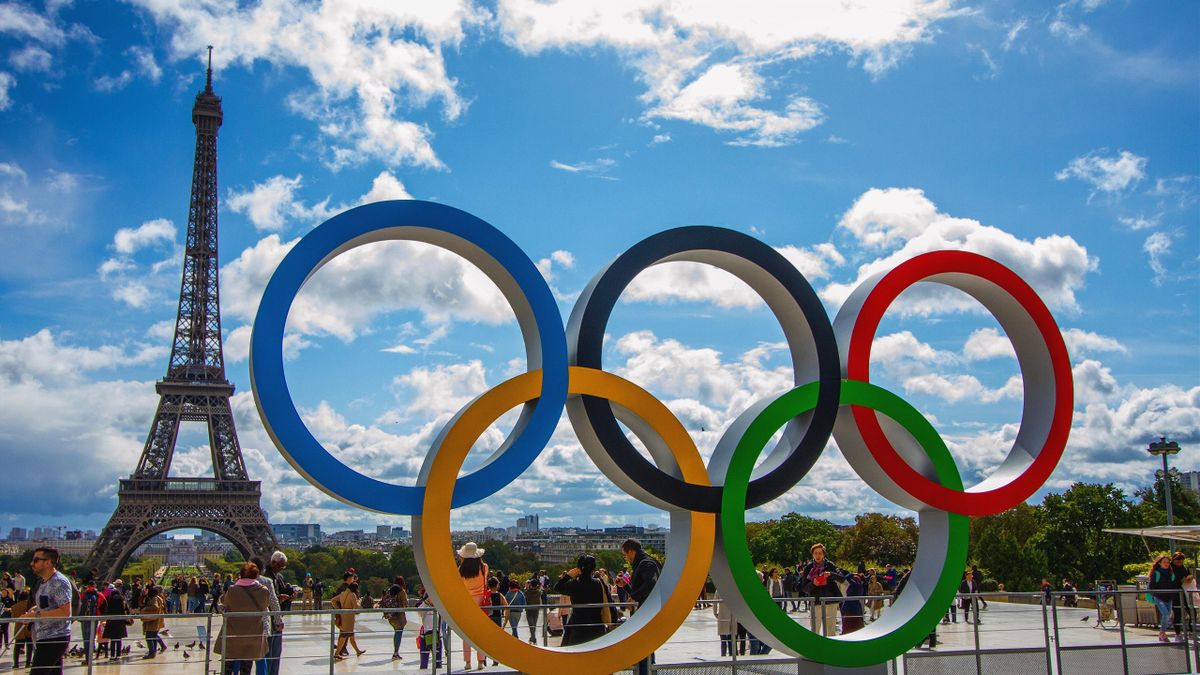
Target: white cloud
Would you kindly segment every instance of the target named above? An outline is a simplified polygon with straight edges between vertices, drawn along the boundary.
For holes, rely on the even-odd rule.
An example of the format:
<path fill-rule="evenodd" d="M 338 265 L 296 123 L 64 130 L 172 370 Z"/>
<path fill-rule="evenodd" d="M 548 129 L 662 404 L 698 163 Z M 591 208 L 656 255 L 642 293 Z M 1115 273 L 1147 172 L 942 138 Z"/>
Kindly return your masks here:
<path fill-rule="evenodd" d="M 57 45 L 62 44 L 67 39 L 67 33 L 56 23 L 52 11 L 44 16 L 17 2 L 11 2 L 0 5 L 0 34 L 8 34 L 23 38 L 32 39 L 46 44 Z"/>
<path fill-rule="evenodd" d="M 1120 217 L 1118 221 L 1130 229 L 1136 231 L 1154 228 L 1158 226 L 1160 222 L 1162 213 L 1151 216 Z"/>
<path fill-rule="evenodd" d="M 1143 251 L 1147 254 L 1149 265 L 1155 274 L 1153 282 L 1157 286 L 1161 286 L 1167 277 L 1168 271 L 1164 260 L 1171 252 L 1173 238 L 1171 234 L 1159 231 L 1151 234 L 1145 241 L 1143 245 Z"/>
<path fill-rule="evenodd" d="M 23 183 L 27 181 L 27 174 L 17 163 L 0 162 L 0 176 L 5 177 L 14 178 Z"/>
<path fill-rule="evenodd" d="M 1066 167 L 1055 174 L 1059 181 L 1075 178 L 1090 184 L 1097 191 L 1113 194 L 1122 192 L 1145 177 L 1145 169 L 1148 159 L 1123 150 L 1118 155 L 1104 156 L 1102 151 L 1098 150 L 1071 160 Z"/>
<path fill-rule="evenodd" d="M 500 291 L 480 270 L 456 255 L 430 245 L 400 241 L 378 243 L 357 248 L 334 259 L 310 279 L 293 305 L 289 317 L 289 329 L 305 335 L 332 335 L 344 340 L 352 340 L 378 316 L 389 311 L 418 310 L 428 323 L 438 324 L 453 320 L 477 321 L 492 324 L 502 324 L 513 320 L 513 315 Z M 253 320 L 259 300 L 269 278 L 296 240 L 282 242 L 277 234 L 271 234 L 244 251 L 221 270 L 223 284 L 222 295 L 224 316 L 247 321 Z M 344 298 L 354 296 L 356 302 L 346 303 Z"/>
<path fill-rule="evenodd" d="M 795 142 L 800 134 L 823 121 L 820 104 L 799 94 L 772 96 L 783 86 L 769 80 L 764 71 L 773 64 L 799 60 L 836 50 L 846 52 L 876 78 L 898 64 L 912 46 L 931 39 L 933 24 L 956 13 L 948 1 L 864 2 L 851 4 L 835 0 L 771 5 L 753 5 L 692 1 L 638 0 L 598 3 L 540 2 L 536 0 L 502 0 L 497 7 L 499 27 L 508 42 L 525 53 L 599 47 L 613 49 L 634 68 L 647 90 L 641 98 L 647 107 L 643 119 L 679 119 L 736 135 L 734 143 L 770 146 Z"/>
<path fill-rule="evenodd" d="M 1086 354 L 1100 352 L 1110 352 L 1127 353 L 1128 349 L 1116 339 L 1080 329 L 1072 328 L 1062 332 L 1069 351 L 1073 355 Z"/>
<path fill-rule="evenodd" d="M 406 415 L 445 416 L 455 413 L 471 400 L 488 389 L 485 371 L 481 360 L 473 360 L 465 363 L 416 368 L 404 375 L 396 377 L 393 381 L 398 400 L 405 404 Z"/>
<path fill-rule="evenodd" d="M 161 79 L 162 71 L 151 50 L 142 47 L 134 46 L 124 51 L 131 63 L 131 67 L 124 69 L 116 75 L 103 75 L 94 79 L 93 86 L 98 91 L 108 93 L 121 90 L 131 83 L 135 78 L 140 75 L 155 83 Z"/>
<path fill-rule="evenodd" d="M 291 178 L 281 175 L 276 175 L 243 191 L 230 190 L 225 202 L 233 212 L 245 214 L 258 231 L 281 231 L 289 222 L 316 223 L 357 205 L 385 200 L 402 199 L 412 199 L 402 182 L 386 170 L 380 172 L 373 180 L 370 189 L 353 203 L 330 206 L 330 196 L 309 207 L 296 194 L 303 184 L 303 176 L 299 174 Z"/>
<path fill-rule="evenodd" d="M 238 3 L 197 3 L 184 0 L 137 0 L 162 30 L 169 32 L 173 59 L 199 59 L 204 45 L 214 45 L 214 68 L 237 64 L 251 69 L 257 61 L 305 70 L 314 85 L 289 97 L 292 111 L 313 121 L 326 140 L 325 159 L 334 169 L 375 159 L 389 166 L 406 164 L 436 168 L 443 166 L 431 144 L 432 133 L 427 126 L 400 117 L 406 109 L 421 109 L 438 100 L 445 119 L 456 120 L 467 105 L 447 71 L 442 49 L 460 44 L 467 30 L 486 21 L 488 13 L 466 0 L 432 3 L 348 3 L 331 1 L 273 0 L 241 7 Z"/>
<path fill-rule="evenodd" d="M 46 72 L 50 70 L 52 63 L 52 56 L 47 50 L 35 45 L 29 45 L 12 53 L 9 58 L 10 64 L 17 70 L 29 72 Z"/>
<path fill-rule="evenodd" d="M 654 265 L 637 275 L 627 288 L 623 298 L 635 302 L 667 302 L 679 300 L 691 302 L 710 302 L 722 308 L 754 308 L 766 304 L 750 287 L 732 274 L 714 266 L 702 263 L 674 261 Z M 804 249 L 789 245 L 775 249 L 811 281 L 829 276 L 831 267 L 845 263 L 841 253 L 831 244 L 823 243 Z"/>
<path fill-rule="evenodd" d="M 0 379 L 7 385 L 35 382 L 49 383 L 54 381 L 79 382 L 84 372 L 147 363 L 166 356 L 166 349 L 157 346 L 137 345 L 135 351 L 111 345 L 93 348 L 62 345 L 50 330 L 43 329 L 32 335 L 21 339 L 0 341 Z"/>
<path fill-rule="evenodd" d="M 16 85 L 16 79 L 9 73 L 0 71 L 0 111 L 6 110 L 10 108 L 12 104 L 12 99 L 9 91 Z"/>
<path fill-rule="evenodd" d="M 673 139 L 669 133 L 655 134 L 649 144 L 651 146 L 669 142 Z"/>
<path fill-rule="evenodd" d="M 983 328 L 972 332 L 964 344 L 963 355 L 968 361 L 972 361 L 1006 357 L 1015 358 L 1015 351 L 1010 340 L 994 328 Z"/>
<path fill-rule="evenodd" d="M 674 97 L 647 111 L 647 117 L 680 120 L 707 126 L 719 131 L 730 131 L 740 135 L 732 143 L 736 145 L 755 145 L 773 147 L 794 143 L 798 135 L 820 124 L 825 119 L 821 106 L 810 98 L 796 96 L 790 97 L 782 114 L 754 106 L 749 103 L 766 98 L 765 81 L 750 64 L 715 64 L 676 93 Z"/>
<path fill-rule="evenodd" d="M 151 290 L 142 281 L 128 281 L 114 288 L 112 292 L 112 297 L 117 300 L 133 308 L 141 308 L 146 306 L 152 298 Z"/>
<path fill-rule="evenodd" d="M 1098 267 L 1098 261 L 1088 255 L 1087 249 L 1068 236 L 1052 235 L 1028 241 L 1019 239 L 1008 232 L 972 219 L 954 217 L 939 212 L 932 202 L 918 189 L 872 189 L 860 196 L 838 225 L 867 249 L 895 249 L 889 254 L 860 265 L 856 279 L 848 283 L 831 283 L 820 291 L 823 298 L 837 306 L 865 279 L 877 273 L 890 270 L 900 263 L 922 253 L 940 250 L 965 250 L 989 257 L 1012 269 L 1034 288 L 1051 308 L 1078 311 L 1075 291 L 1082 288 L 1086 274 Z M 892 309 L 903 314 L 928 314 L 981 310 L 980 305 L 958 291 L 927 285 L 909 290 Z"/>
<path fill-rule="evenodd" d="M 290 178 L 278 174 L 261 183 L 255 183 L 250 190 L 243 192 L 230 191 L 225 203 L 234 213 L 244 213 L 257 230 L 282 230 L 287 216 L 296 216 L 307 218 L 310 211 L 294 199 L 295 190 L 300 186 L 302 179 L 301 175 Z"/>
<path fill-rule="evenodd" d="M 174 243 L 176 235 L 176 228 L 172 222 L 164 218 L 158 218 L 146 222 L 135 228 L 120 228 L 114 236 L 113 247 L 118 254 L 130 255 L 143 248 L 160 243 Z"/>
<path fill-rule="evenodd" d="M 579 162 L 572 164 L 565 163 L 555 160 L 551 160 L 549 164 L 551 168 L 570 173 L 577 173 L 610 180 L 616 180 L 611 177 L 606 175 L 618 164 L 615 160 L 608 158 L 599 158 L 594 160 Z"/>
<path fill-rule="evenodd" d="M 915 188 L 892 188 L 882 189 L 872 188 L 858 198 L 841 219 L 838 226 L 852 233 L 863 245 L 882 248 L 901 244 L 921 234 L 940 216 L 934 204 L 925 196 L 923 191 Z"/>

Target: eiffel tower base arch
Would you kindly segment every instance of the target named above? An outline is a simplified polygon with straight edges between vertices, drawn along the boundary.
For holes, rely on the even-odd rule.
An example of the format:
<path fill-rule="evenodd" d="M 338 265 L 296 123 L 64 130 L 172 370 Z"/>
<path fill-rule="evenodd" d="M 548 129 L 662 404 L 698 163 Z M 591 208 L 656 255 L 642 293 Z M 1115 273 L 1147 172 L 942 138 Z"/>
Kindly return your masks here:
<path fill-rule="evenodd" d="M 226 538 L 247 558 L 257 555 L 267 559 L 276 547 L 274 535 L 260 506 L 259 481 L 220 481 L 213 479 L 171 478 L 150 480 L 130 479 L 120 481 L 118 507 L 97 540 L 84 564 L 86 569 L 95 569 L 99 578 L 110 582 L 119 577 L 123 567 L 139 546 L 155 535 L 174 529 L 200 529 L 216 533 Z"/>

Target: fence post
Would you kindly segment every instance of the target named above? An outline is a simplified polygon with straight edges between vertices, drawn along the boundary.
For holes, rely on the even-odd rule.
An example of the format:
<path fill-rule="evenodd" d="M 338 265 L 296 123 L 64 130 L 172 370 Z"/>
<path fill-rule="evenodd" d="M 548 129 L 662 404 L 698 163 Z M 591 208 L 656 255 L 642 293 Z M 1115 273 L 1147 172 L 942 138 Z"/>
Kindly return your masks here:
<path fill-rule="evenodd" d="M 98 627 L 98 622 L 92 622 L 92 629 L 91 638 L 85 646 L 85 658 L 87 665 L 87 671 L 88 675 L 92 675 L 95 658 L 95 644 L 98 636 L 96 635 Z M 85 617 L 81 626 L 83 629 L 84 637 L 87 637 L 86 622 L 89 620 Z"/>
<path fill-rule="evenodd" d="M 329 644 L 329 673 L 332 675 L 334 672 L 334 667 L 336 659 L 336 639 L 335 635 L 336 629 L 336 615 L 332 610 L 329 615 L 330 617 Z"/>
<path fill-rule="evenodd" d="M 1113 596 L 1114 600 L 1116 621 L 1117 621 L 1119 631 L 1124 675 L 1129 675 L 1129 664 L 1127 646 L 1127 639 L 1122 608 L 1122 598 L 1118 590 Z M 1098 622 L 1100 617 L 1098 608 Z M 1136 595 L 1135 597 L 1135 608 L 1136 606 Z M 1101 623 L 1101 628 L 1103 631 L 1103 626 Z"/>
<path fill-rule="evenodd" d="M 1046 672 L 1051 675 L 1055 672 L 1053 663 L 1052 652 L 1053 647 L 1050 635 L 1049 622 L 1046 610 L 1045 594 L 1039 594 L 1039 601 L 1042 611 L 1044 639 L 1044 643 L 1046 647 Z"/>
<path fill-rule="evenodd" d="M 1053 624 L 1053 634 L 1055 654 L 1055 662 L 1059 673 L 1062 673 L 1062 653 L 1061 636 L 1057 613 L 1057 600 L 1058 596 L 1052 593 L 1050 599 Z"/>
<path fill-rule="evenodd" d="M 222 675 L 228 671 L 226 666 L 227 654 L 227 647 L 226 649 L 228 635 L 227 622 L 228 615 L 226 614 L 223 619 L 223 623 L 226 624 L 221 632 L 221 644 L 222 648 L 221 657 L 221 671 Z"/>
<path fill-rule="evenodd" d="M 978 675 L 982 675 L 983 671 L 979 631 L 980 619 L 979 614 L 980 604 L 978 595 L 976 594 L 970 598 L 969 604 L 975 616 L 973 627 L 974 646 L 975 650 L 976 671 Z"/>
<path fill-rule="evenodd" d="M 1187 647 L 1191 640 L 1190 639 L 1191 610 L 1188 605 L 1187 591 L 1180 590 L 1180 604 L 1179 604 L 1181 616 L 1178 617 L 1180 621 L 1182 634 L 1184 637 L 1184 652 L 1187 672 L 1193 672 L 1191 650 Z"/>
<path fill-rule="evenodd" d="M 205 662 L 204 671 L 206 674 L 210 672 L 211 658 L 210 646 L 211 642 L 211 631 L 212 625 L 213 613 L 211 610 L 207 616 L 206 629 L 204 642 L 205 656 Z M 215 611 L 215 605 L 212 609 Z"/>

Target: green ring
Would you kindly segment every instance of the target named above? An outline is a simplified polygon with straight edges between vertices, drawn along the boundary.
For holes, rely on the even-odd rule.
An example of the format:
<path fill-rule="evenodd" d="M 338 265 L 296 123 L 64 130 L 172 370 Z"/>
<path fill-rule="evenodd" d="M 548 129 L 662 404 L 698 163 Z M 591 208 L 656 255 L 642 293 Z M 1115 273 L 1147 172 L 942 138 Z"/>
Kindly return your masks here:
<path fill-rule="evenodd" d="M 947 543 L 942 569 L 923 606 L 893 631 L 880 636 L 864 639 L 854 639 L 864 629 L 840 639 L 821 636 L 800 625 L 777 605 L 761 582 L 750 555 L 745 525 L 745 511 L 747 488 L 756 461 L 774 433 L 791 419 L 815 408 L 819 383 L 814 382 L 793 389 L 773 401 L 752 421 L 735 448 L 726 473 L 719 523 L 717 552 L 723 552 L 734 582 L 747 608 L 771 635 L 781 643 L 780 648 L 819 662 L 840 667 L 857 667 L 877 664 L 896 657 L 915 646 L 933 630 L 956 595 L 968 550 L 969 519 L 965 516 L 948 512 Z M 906 429 L 918 442 L 932 461 L 937 478 L 944 487 L 962 491 L 962 481 L 953 459 L 940 436 L 925 417 L 909 404 L 891 392 L 866 382 L 842 380 L 840 404 L 868 407 L 886 415 Z"/>

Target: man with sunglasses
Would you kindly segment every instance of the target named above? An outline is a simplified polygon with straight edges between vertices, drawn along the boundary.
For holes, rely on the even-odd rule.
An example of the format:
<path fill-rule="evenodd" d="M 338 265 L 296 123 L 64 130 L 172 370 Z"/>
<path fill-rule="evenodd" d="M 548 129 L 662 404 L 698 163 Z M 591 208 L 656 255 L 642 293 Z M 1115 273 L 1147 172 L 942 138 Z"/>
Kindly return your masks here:
<path fill-rule="evenodd" d="M 54 548 L 40 547 L 35 550 L 31 562 L 32 571 L 42 580 L 35 592 L 31 609 L 21 617 L 27 619 L 42 619 L 31 624 L 34 646 L 31 672 L 37 674 L 62 673 L 64 656 L 69 646 L 73 583 L 56 569 L 59 559 L 58 551 Z"/>

